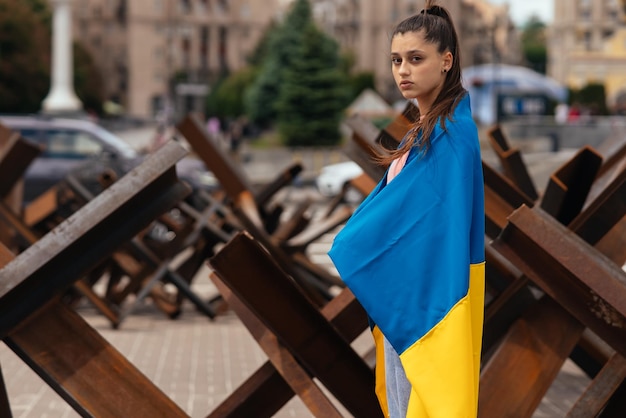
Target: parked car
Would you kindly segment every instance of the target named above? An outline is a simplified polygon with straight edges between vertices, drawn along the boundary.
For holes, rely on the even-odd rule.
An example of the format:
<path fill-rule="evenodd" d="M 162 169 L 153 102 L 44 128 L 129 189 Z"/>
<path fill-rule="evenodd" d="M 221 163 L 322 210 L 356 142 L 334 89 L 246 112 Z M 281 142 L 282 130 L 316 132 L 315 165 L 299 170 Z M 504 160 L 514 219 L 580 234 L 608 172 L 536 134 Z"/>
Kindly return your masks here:
<path fill-rule="evenodd" d="M 0 123 L 15 131 L 19 131 L 23 137 L 41 146 L 43 151 L 30 165 L 24 175 L 24 203 L 29 202 L 62 180 L 70 173 L 74 174 L 88 189 L 95 193 L 100 191 L 98 177 L 105 169 L 112 169 L 119 178 L 140 163 L 145 156 L 139 153 L 119 137 L 99 125 L 88 120 L 59 118 L 36 115 L 32 116 L 0 116 Z M 186 181 L 195 189 L 212 190 L 218 186 L 218 182 L 211 172 L 207 170 L 202 161 L 192 157 L 187 157 L 177 163 L 177 171 L 179 178 Z"/>
<path fill-rule="evenodd" d="M 347 161 L 324 166 L 317 177 L 315 183 L 318 190 L 323 196 L 329 197 L 333 197 L 341 193 L 343 188 L 349 181 L 363 173 L 363 171 L 359 165 L 353 161 Z M 363 197 L 359 192 L 354 189 L 348 189 L 347 193 L 345 197 L 348 202 L 353 203 L 360 201 Z"/>

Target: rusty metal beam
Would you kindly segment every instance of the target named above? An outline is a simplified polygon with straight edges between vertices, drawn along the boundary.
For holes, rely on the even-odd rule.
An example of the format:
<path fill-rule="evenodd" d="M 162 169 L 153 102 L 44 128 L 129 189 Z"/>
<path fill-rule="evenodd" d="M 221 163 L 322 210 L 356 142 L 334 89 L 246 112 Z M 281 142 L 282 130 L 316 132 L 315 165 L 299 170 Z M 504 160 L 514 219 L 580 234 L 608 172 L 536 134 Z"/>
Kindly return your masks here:
<path fill-rule="evenodd" d="M 349 140 L 344 149 L 345 154 L 362 168 L 364 172 L 377 182 L 382 178 L 386 170 L 386 166 L 376 163 L 374 157 L 374 150 L 362 140 L 358 133 L 353 133 L 350 140 Z"/>
<path fill-rule="evenodd" d="M 272 238 L 259 225 L 260 221 L 252 195 L 248 192 L 244 192 L 236 199 L 235 206 L 233 211 L 241 222 L 246 231 L 253 235 L 270 253 L 286 272 L 306 291 L 310 298 L 320 306 L 322 306 L 332 298 L 327 285 L 321 282 L 319 278 L 298 268 L 292 257 L 280 246 L 276 244 Z"/>
<path fill-rule="evenodd" d="M 230 241 L 220 252 L 210 259 L 210 263 L 223 282 L 227 284 L 236 296 L 276 335 L 279 340 L 309 373 L 319 379 L 334 396 L 355 416 L 381 416 L 380 408 L 373 391 L 374 383 L 374 375 L 362 358 L 351 348 L 349 344 L 301 291 L 297 288 L 289 277 L 259 244 L 247 232 L 242 232 Z M 325 355 L 330 351 L 334 354 L 331 356 Z"/>
<path fill-rule="evenodd" d="M 114 418 L 119 416 L 148 417 L 159 416 L 188 417 L 181 409 L 104 339 L 75 312 L 56 298 L 35 311 L 3 337 L 3 341 L 57 393 L 82 416 L 93 416 Z M 9 401 L 2 381 L 0 396 L 0 416 L 11 417 Z M 0 270 L 15 258 L 9 249 L 0 244 Z"/>
<path fill-rule="evenodd" d="M 9 330 L 56 294 L 61 292 L 116 249 L 122 243 L 129 240 L 157 217 L 191 192 L 189 187 L 177 178 L 174 164 L 188 153 L 180 144 L 170 141 L 133 170 L 27 249 L 0 271 L 0 336 L 4 336 Z"/>
<path fill-rule="evenodd" d="M 532 210 L 524 206 L 514 212 L 509 218 L 509 224 L 491 245 L 521 270 L 572 315 L 589 328 L 623 356 L 626 356 L 626 273 L 617 265 L 543 211 L 537 208 Z"/>
<path fill-rule="evenodd" d="M 0 180 L 0 200 L 6 196 L 11 190 L 16 182 L 21 178 L 33 159 L 37 157 L 41 151 L 40 147 L 32 143 L 25 140 L 17 133 L 0 124 Z"/>
<path fill-rule="evenodd" d="M 31 314 L 3 339 L 6 344 L 76 411 L 83 417 L 115 418 L 120 417 L 141 417 L 150 418 L 160 416 L 187 418 L 189 416 L 169 398 L 140 371 L 112 346 L 78 314 L 65 304 L 52 300 Z"/>
<path fill-rule="evenodd" d="M 11 418 L 12 414 L 9 400 L 3 376 L 1 366 L 0 369 L 0 416 Z M 10 262 L 14 257 L 14 255 L 7 247 L 0 243 L 0 269 Z"/>
<path fill-rule="evenodd" d="M 484 161 L 482 162 L 485 192 L 485 210 L 486 234 L 491 238 L 495 238 L 506 224 L 507 218 L 514 210 L 522 205 L 533 206 L 534 201 L 523 192 L 509 179 L 497 171 L 490 165 Z"/>
<path fill-rule="evenodd" d="M 620 386 L 625 384 L 626 380 L 626 359 L 618 354 L 614 354 L 606 363 L 598 375 L 579 398 L 565 418 L 582 418 L 602 416 L 601 413 Z"/>
<path fill-rule="evenodd" d="M 481 371 L 479 398 L 479 418 L 510 417 L 522 418 L 531 417 L 544 396 L 547 389 L 555 379 L 565 360 L 578 341 L 584 328 L 574 317 L 549 298 L 543 298 L 532 307 L 526 310 L 523 316 L 512 325 L 507 334 L 504 343 L 498 347 L 496 352 L 483 367 Z"/>
<path fill-rule="evenodd" d="M 594 245 L 618 223 L 626 214 L 626 166 L 624 166 L 593 200 L 571 223 L 569 227 L 590 244 Z"/>
<path fill-rule="evenodd" d="M 585 203 L 586 199 L 602 163 L 602 156 L 590 147 L 586 146 L 578 151 L 575 156 L 570 159 L 551 175 L 540 205 L 543 210 L 549 213 L 563 224 L 568 225 L 581 211 Z"/>
<path fill-rule="evenodd" d="M 176 126 L 178 130 L 192 147 L 201 160 L 205 163 L 206 167 L 213 172 L 226 192 L 231 198 L 242 192 L 250 189 L 245 180 L 245 176 L 239 167 L 235 165 L 233 161 L 208 134 L 198 119 L 191 116 L 188 116 Z"/>
<path fill-rule="evenodd" d="M 623 134 L 613 134 L 607 138 L 597 147 L 597 151 L 603 156 L 603 164 L 598 174 L 599 178 L 607 177 L 610 178 L 612 171 L 620 164 L 625 161 L 626 155 L 626 141 Z"/>
<path fill-rule="evenodd" d="M 369 120 L 362 116 L 357 114 L 350 117 L 345 120 L 344 124 L 350 128 L 354 134 L 357 134 L 362 141 L 375 149 L 379 149 L 380 146 L 377 142 L 377 138 L 380 132 L 373 123 Z"/>
<path fill-rule="evenodd" d="M 269 360 L 267 361 L 209 414 L 207 418 L 215 418 L 227 416 L 233 418 L 246 418 L 252 416 L 273 416 L 294 396 L 294 392 Z M 348 289 L 344 288 L 341 293 L 334 298 L 321 309 L 321 313 L 333 325 L 346 341 L 351 342 L 359 336 L 367 327 L 367 317 L 365 312 L 354 296 Z M 219 279 L 215 274 L 211 274 L 211 280 Z M 229 297 L 236 298 L 229 289 Z M 239 301 L 238 307 L 244 305 Z M 233 309 L 238 310 L 234 305 Z"/>
<path fill-rule="evenodd" d="M 11 418 L 12 414 L 9 401 L 7 392 L 6 387 L 2 373 L 1 366 L 0 368 L 0 415 L 7 418 Z"/>
<path fill-rule="evenodd" d="M 553 251 L 563 250 L 562 257 L 573 263 L 579 262 L 578 267 L 594 268 L 586 260 L 578 259 L 578 250 L 585 251 L 611 229 L 611 224 L 624 215 L 624 205 L 619 203 L 625 196 L 618 178 L 603 190 L 602 197 L 596 201 L 594 206 L 589 206 L 569 226 L 568 231 L 550 215 L 538 208 L 536 212 L 556 226 L 558 231 L 548 230 L 545 225 L 530 221 L 524 224 L 535 233 L 542 233 L 553 241 L 542 240 L 543 235 L 534 241 L 520 239 L 521 232 L 512 224 L 520 212 L 536 213 L 524 206 L 509 218 L 509 223 L 502 234 L 491 246 L 496 249 L 533 281 L 540 277 L 545 281 L 538 285 L 555 300 L 549 299 L 525 314 L 520 323 L 511 328 L 503 344 L 482 369 L 480 402 L 481 416 L 501 416 L 513 413 L 517 416 L 530 416 L 553 381 L 552 373 L 556 373 L 571 350 L 580 338 L 583 328 L 580 318 L 571 313 L 572 309 L 587 309 L 584 301 L 576 300 L 577 296 L 593 294 L 587 286 L 574 284 L 577 278 L 567 282 L 557 275 L 569 270 L 549 255 Z M 564 249 L 563 242 L 572 236 L 580 245 L 577 251 L 571 248 Z M 579 306 L 567 310 L 558 304 L 575 299 Z M 515 246 L 505 253 L 501 247 L 510 244 L 499 242 L 509 237 Z M 623 254 L 624 248 L 612 251 L 611 258 L 614 262 L 620 258 L 613 254 Z M 604 256 L 600 258 L 613 267 L 619 266 L 608 261 Z M 576 233 L 589 242 L 582 242 Z M 542 319 L 530 321 L 530 317 Z M 505 387 L 506 393 L 498 392 Z M 563 236 L 561 231 L 566 231 L 567 235 Z"/>
<path fill-rule="evenodd" d="M 270 202 L 271 198 L 276 195 L 277 192 L 286 186 L 293 183 L 296 177 L 301 173 L 304 168 L 301 163 L 297 162 L 288 167 L 277 175 L 274 180 L 265 186 L 255 196 L 255 200 L 260 207 L 263 207 Z"/>
<path fill-rule="evenodd" d="M 4 220 L 8 227 L 12 228 L 26 241 L 30 244 L 36 242 L 39 238 L 24 222 L 13 210 L 7 206 L 4 202 L 0 201 L 0 220 Z"/>
<path fill-rule="evenodd" d="M 539 196 L 523 160 L 521 153 L 518 149 L 510 147 L 506 138 L 500 126 L 496 125 L 487 132 L 487 137 L 500 161 L 506 176 L 515 184 L 532 200 L 537 200 Z"/>
<path fill-rule="evenodd" d="M 398 115 L 383 129 L 381 129 L 379 134 L 376 139 L 376 142 L 386 149 L 395 149 L 407 133 L 411 128 L 418 117 L 419 111 L 416 105 L 409 101 L 402 112 Z"/>
<path fill-rule="evenodd" d="M 383 148 L 377 141 L 380 131 L 368 120 L 358 115 L 354 115 L 344 122 L 352 131 L 351 137 L 344 150 L 345 153 L 354 161 L 373 179 L 377 182 L 382 178 L 386 170 L 386 167 L 375 162 L 375 156 L 382 154 Z"/>
<path fill-rule="evenodd" d="M 203 162 L 217 177 L 222 188 L 234 205 L 238 204 L 236 200 L 241 193 L 250 193 L 253 197 L 261 224 L 266 231 L 271 234 L 277 228 L 283 209 L 279 204 L 269 208 L 268 203 L 278 190 L 291 182 L 298 173 L 303 169 L 299 163 L 292 164 L 277 175 L 269 184 L 257 191 L 254 190 L 240 165 L 229 156 L 208 134 L 201 123 L 194 116 L 188 116 L 176 126 L 178 130 L 192 147 Z"/>
<path fill-rule="evenodd" d="M 288 392 L 297 394 L 314 416 L 342 418 L 341 415 L 333 403 L 316 383 L 306 369 L 300 365 L 292 353 L 282 345 L 276 335 L 267 329 L 262 322 L 241 300 L 234 296 L 229 287 L 221 281 L 218 274 L 212 273 L 211 278 L 219 291 L 224 297 L 230 307 L 234 310 L 263 350 L 276 370 L 290 387 L 291 391 L 283 391 L 277 398 L 281 400 L 285 399 Z M 274 409 L 283 402 L 263 402 L 268 404 L 268 409 Z M 268 416 L 278 411 L 274 410 Z"/>

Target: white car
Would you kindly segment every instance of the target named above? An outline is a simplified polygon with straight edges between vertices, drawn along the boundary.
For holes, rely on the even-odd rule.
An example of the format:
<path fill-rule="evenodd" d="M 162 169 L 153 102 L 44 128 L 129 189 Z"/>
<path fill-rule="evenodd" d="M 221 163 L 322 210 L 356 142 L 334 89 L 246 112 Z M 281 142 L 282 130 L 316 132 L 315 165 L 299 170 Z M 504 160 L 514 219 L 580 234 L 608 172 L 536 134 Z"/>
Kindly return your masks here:
<path fill-rule="evenodd" d="M 363 173 L 363 171 L 359 165 L 353 161 L 343 162 L 324 166 L 316 179 L 316 186 L 321 195 L 328 197 L 333 197 L 342 192 L 342 189 L 349 181 Z M 359 192 L 354 189 L 349 189 L 345 197 L 347 201 L 352 203 L 360 201 L 363 197 Z"/>

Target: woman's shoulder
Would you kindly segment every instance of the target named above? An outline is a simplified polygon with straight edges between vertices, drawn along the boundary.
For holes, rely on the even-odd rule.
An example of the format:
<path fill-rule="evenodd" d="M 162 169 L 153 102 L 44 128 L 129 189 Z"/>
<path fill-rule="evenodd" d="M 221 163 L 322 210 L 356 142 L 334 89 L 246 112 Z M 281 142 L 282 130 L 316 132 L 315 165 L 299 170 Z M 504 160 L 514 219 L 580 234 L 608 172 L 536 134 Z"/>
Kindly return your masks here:
<path fill-rule="evenodd" d="M 449 147 L 453 149 L 455 154 L 469 154 L 473 156 L 480 156 L 480 143 L 476 124 L 469 110 L 469 102 L 467 102 L 468 109 L 458 109 L 466 103 L 461 102 L 450 119 L 446 121 L 445 135 L 448 139 L 447 143 Z"/>
<path fill-rule="evenodd" d="M 451 116 L 446 122 L 446 130 L 450 135 L 468 140 L 470 143 L 478 141 L 478 130 L 475 122 L 472 116 L 469 106 L 469 98 L 468 96 L 455 106 L 455 110 Z"/>

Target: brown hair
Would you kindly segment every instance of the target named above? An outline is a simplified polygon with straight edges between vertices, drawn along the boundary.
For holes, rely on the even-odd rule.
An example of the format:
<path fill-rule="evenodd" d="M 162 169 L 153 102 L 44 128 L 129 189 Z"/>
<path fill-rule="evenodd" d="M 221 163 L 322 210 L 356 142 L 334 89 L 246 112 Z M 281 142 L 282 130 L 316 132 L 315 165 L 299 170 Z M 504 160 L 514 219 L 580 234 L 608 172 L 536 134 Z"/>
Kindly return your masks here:
<path fill-rule="evenodd" d="M 461 77 L 460 52 L 456 30 L 448 11 L 444 8 L 434 4 L 435 0 L 426 0 L 425 7 L 421 12 L 404 20 L 397 25 L 392 34 L 391 39 L 399 34 L 423 31 L 425 40 L 438 46 L 438 53 L 450 51 L 453 56 L 452 66 L 447 73 L 443 86 L 429 112 L 421 119 L 418 111 L 416 120 L 401 146 L 388 154 L 379 157 L 379 163 L 388 164 L 408 151 L 415 143 L 417 137 L 421 136 L 418 146 L 426 152 L 430 144 L 430 137 L 439 118 L 441 126 L 445 130 L 445 120 L 450 119 L 457 103 L 464 95 L 466 91 L 462 85 Z"/>

